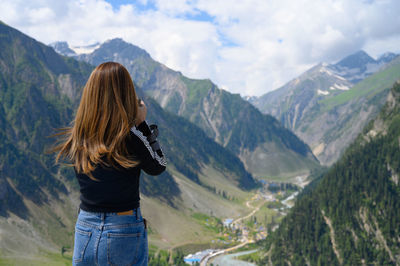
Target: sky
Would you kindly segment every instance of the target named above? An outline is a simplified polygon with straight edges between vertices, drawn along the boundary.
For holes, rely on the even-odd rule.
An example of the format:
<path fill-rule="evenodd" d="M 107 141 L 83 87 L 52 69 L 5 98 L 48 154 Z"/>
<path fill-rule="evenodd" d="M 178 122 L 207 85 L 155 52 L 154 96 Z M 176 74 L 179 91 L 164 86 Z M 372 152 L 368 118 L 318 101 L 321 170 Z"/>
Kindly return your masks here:
<path fill-rule="evenodd" d="M 45 0 L 0 0 L 0 20 L 45 44 L 57 41 L 66 41 L 71 45 L 86 45 L 119 37 L 146 50 L 154 59 L 191 78 L 210 79 L 220 87 L 233 93 L 259 96 L 267 92 L 278 88 L 320 62 L 333 63 L 348 55 L 363 49 L 375 58 L 388 51 L 400 53 L 400 1 L 396 0 L 226 0 Z"/>

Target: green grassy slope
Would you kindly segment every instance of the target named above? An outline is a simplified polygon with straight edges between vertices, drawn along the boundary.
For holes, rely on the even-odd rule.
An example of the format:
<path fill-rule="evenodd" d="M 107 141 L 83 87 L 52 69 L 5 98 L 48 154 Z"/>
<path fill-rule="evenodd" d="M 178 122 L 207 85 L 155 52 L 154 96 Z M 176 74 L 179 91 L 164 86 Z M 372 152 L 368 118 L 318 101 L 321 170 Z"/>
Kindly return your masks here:
<path fill-rule="evenodd" d="M 319 101 L 319 103 L 322 107 L 322 111 L 328 111 L 333 109 L 338 106 L 342 105 L 350 101 L 352 101 L 358 98 L 365 97 L 368 99 L 373 98 L 375 95 L 392 86 L 394 82 L 400 78 L 400 58 L 397 58 L 387 67 L 383 70 L 376 73 L 370 76 L 358 83 L 349 90 L 337 95 L 330 97 L 325 98 Z"/>

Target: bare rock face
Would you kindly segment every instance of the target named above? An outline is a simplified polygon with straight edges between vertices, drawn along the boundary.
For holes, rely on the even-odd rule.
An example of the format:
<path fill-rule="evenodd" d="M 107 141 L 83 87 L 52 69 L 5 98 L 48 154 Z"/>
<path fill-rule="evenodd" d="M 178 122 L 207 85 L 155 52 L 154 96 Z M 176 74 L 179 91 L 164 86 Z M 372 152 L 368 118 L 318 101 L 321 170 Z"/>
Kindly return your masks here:
<path fill-rule="evenodd" d="M 76 98 L 76 91 L 74 91 L 74 87 L 73 87 L 70 74 L 61 74 L 58 76 L 58 80 L 57 80 L 59 84 L 61 92 L 66 95 L 71 99 Z"/>

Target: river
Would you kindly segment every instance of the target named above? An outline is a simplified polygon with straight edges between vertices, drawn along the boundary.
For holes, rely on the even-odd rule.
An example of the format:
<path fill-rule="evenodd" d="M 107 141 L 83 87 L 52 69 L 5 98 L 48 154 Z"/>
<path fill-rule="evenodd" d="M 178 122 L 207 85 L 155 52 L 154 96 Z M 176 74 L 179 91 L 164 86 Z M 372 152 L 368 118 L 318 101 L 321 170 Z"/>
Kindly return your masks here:
<path fill-rule="evenodd" d="M 252 253 L 256 252 L 258 250 L 252 250 L 248 251 L 245 251 L 231 254 L 221 255 L 214 258 L 207 263 L 207 265 L 211 265 L 211 263 L 215 266 L 219 265 L 220 266 L 255 266 L 256 264 L 239 260 L 236 260 L 235 257 Z"/>

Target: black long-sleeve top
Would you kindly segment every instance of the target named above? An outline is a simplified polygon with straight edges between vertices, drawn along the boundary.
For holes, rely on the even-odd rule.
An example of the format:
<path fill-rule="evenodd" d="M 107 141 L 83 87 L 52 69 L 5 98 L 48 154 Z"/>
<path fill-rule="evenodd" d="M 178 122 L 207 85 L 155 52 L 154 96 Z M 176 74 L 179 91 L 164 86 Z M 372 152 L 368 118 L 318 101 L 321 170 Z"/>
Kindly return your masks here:
<path fill-rule="evenodd" d="M 158 133 L 152 131 L 145 121 L 136 127 L 132 127 L 129 137 L 127 139 L 128 151 L 134 158 L 140 162 L 138 166 L 127 169 L 122 168 L 118 169 L 102 165 L 98 165 L 92 173 L 93 177 L 99 181 L 92 180 L 85 174 L 75 172 L 80 186 L 81 200 L 80 208 L 86 211 L 95 212 L 120 212 L 130 210 L 139 207 L 140 198 L 139 194 L 140 174 L 141 170 L 150 175 L 159 175 L 165 170 L 166 166 L 165 158 L 160 146 L 157 141 L 156 137 Z"/>

